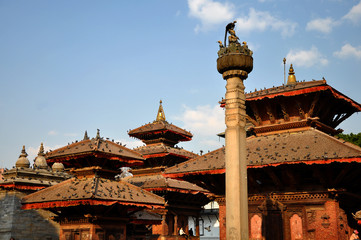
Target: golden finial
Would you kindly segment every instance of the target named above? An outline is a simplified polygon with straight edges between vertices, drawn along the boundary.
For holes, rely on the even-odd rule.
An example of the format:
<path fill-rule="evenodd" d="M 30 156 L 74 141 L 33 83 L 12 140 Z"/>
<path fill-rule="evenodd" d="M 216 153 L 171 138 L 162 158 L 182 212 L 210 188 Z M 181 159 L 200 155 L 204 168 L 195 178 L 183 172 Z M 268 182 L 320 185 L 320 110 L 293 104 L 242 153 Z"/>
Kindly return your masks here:
<path fill-rule="evenodd" d="M 160 103 L 156 119 L 156 121 L 166 121 L 165 115 L 164 112 L 162 105 L 162 100 L 160 100 Z"/>
<path fill-rule="evenodd" d="M 287 85 L 291 85 L 296 84 L 296 78 L 295 74 L 292 63 L 290 66 L 288 79 L 287 84 Z"/>

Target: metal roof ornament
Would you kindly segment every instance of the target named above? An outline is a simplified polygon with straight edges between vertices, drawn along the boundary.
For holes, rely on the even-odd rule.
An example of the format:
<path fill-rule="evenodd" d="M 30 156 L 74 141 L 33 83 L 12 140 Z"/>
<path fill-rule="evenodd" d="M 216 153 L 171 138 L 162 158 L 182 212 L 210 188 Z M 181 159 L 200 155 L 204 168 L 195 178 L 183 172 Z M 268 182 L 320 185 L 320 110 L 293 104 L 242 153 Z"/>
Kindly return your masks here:
<path fill-rule="evenodd" d="M 166 121 L 165 115 L 162 105 L 162 100 L 160 100 L 160 103 L 156 119 L 157 123 L 159 121 Z"/>
<path fill-rule="evenodd" d="M 290 66 L 288 79 L 287 84 L 288 85 L 292 85 L 296 84 L 297 81 L 296 80 L 295 72 L 294 71 L 292 63 Z"/>
<path fill-rule="evenodd" d="M 83 140 L 89 140 L 89 138 L 86 130 L 84 136 Z"/>
<path fill-rule="evenodd" d="M 100 130 L 98 128 L 97 131 L 96 139 L 100 139 Z"/>

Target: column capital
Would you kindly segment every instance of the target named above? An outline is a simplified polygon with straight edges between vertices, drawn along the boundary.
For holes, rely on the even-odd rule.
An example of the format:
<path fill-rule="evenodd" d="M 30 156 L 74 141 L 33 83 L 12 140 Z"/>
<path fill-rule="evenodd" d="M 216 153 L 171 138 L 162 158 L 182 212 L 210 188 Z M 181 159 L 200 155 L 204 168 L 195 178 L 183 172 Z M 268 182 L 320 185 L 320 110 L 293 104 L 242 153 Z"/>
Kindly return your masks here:
<path fill-rule="evenodd" d="M 242 70 L 227 70 L 229 71 L 225 71 L 222 75 L 222 77 L 226 80 L 233 77 L 238 77 L 242 79 L 243 80 L 247 79 L 248 75 L 248 73 L 246 71 Z"/>

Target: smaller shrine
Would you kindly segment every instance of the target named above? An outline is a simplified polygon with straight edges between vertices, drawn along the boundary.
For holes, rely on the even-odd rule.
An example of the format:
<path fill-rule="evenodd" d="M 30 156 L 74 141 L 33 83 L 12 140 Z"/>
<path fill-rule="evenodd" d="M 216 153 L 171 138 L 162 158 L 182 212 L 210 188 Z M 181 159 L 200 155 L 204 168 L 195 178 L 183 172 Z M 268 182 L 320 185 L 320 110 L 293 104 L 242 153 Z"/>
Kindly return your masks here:
<path fill-rule="evenodd" d="M 145 160 L 145 164 L 141 167 L 142 171 L 147 171 L 144 169 L 150 168 L 152 172 L 157 168 L 163 169 L 168 166 L 172 166 L 197 156 L 198 155 L 181 148 L 175 146 L 180 142 L 192 140 L 193 135 L 189 132 L 174 125 L 167 122 L 161 100 L 155 121 L 144 125 L 128 132 L 129 136 L 139 139 L 147 145 L 134 149 L 142 155 Z"/>
<path fill-rule="evenodd" d="M 133 213 L 146 209 L 159 211 L 164 208 L 165 202 L 163 198 L 124 181 L 117 177 L 121 172 L 120 167 L 127 167 L 142 164 L 143 160 L 140 154 L 119 144 L 100 137 L 99 129 L 96 137 L 91 139 L 85 134 L 84 139 L 47 153 L 46 158 L 48 163 L 57 162 L 63 163 L 74 177 L 60 183 L 24 197 L 22 209 L 47 209 L 55 214 L 54 220 L 60 223 L 59 240 L 77 239 L 82 240 L 107 240 L 118 239 L 122 240 L 129 239 L 127 235 L 127 224 L 132 222 Z"/>
<path fill-rule="evenodd" d="M 189 159 L 199 156 L 175 145 L 182 141 L 190 141 L 192 137 L 191 133 L 174 125 L 167 122 L 162 104 L 161 100 L 155 121 L 142 126 L 128 132 L 130 136 L 137 138 L 143 141 L 147 145 L 133 149 L 142 155 L 145 160 L 144 166 L 137 166 L 132 171 L 133 176 L 125 179 L 128 182 L 163 197 L 167 203 L 165 210 L 159 213 L 162 217 L 162 221 L 160 225 L 153 224 L 151 231 L 147 234 L 156 239 L 172 239 L 176 237 L 180 240 L 179 231 L 182 228 L 188 235 L 190 229 L 188 225 L 188 219 L 193 218 L 196 223 L 195 229 L 192 229 L 194 235 L 192 239 L 199 239 L 199 218 L 202 207 L 210 201 L 208 191 L 196 185 L 186 181 L 171 179 L 162 175 L 164 170 L 167 166 L 175 166 Z"/>
<path fill-rule="evenodd" d="M 64 172 L 64 166 L 60 163 L 54 163 L 51 169 L 46 162 L 43 144 L 41 144 L 38 155 L 35 160 L 32 167 L 27 157 L 25 146 L 23 146 L 21 153 L 13 168 L 8 170 L 4 170 L 3 177 L 0 181 L 0 240 L 7 240 L 13 237 L 16 239 L 25 239 L 31 236 L 35 239 L 58 239 L 59 229 L 59 224 L 52 220 L 53 213 L 41 209 L 30 211 L 21 210 L 21 199 L 25 196 L 40 190 L 57 184 L 71 177 L 69 174 Z"/>

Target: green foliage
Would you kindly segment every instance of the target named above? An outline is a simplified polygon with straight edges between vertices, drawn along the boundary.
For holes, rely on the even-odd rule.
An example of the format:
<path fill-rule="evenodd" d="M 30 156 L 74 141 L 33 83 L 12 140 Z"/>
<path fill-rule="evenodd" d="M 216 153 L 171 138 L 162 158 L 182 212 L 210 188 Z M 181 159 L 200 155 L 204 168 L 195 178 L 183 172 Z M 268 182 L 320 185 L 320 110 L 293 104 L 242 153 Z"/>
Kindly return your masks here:
<path fill-rule="evenodd" d="M 344 140 L 352 143 L 356 145 L 361 147 L 361 133 L 355 134 L 352 133 L 348 134 L 342 134 L 342 133 L 337 135 L 338 137 L 344 139 Z"/>

